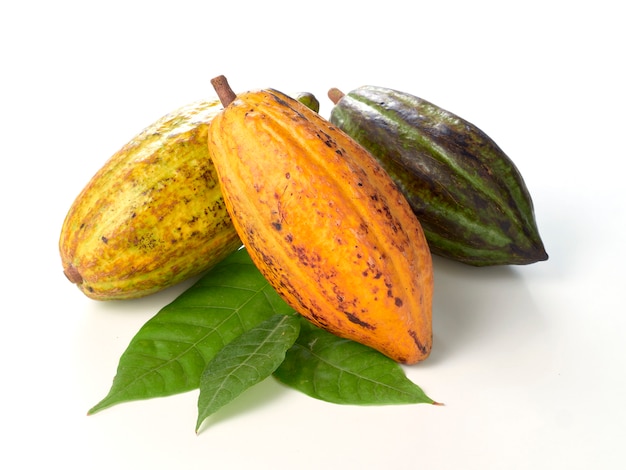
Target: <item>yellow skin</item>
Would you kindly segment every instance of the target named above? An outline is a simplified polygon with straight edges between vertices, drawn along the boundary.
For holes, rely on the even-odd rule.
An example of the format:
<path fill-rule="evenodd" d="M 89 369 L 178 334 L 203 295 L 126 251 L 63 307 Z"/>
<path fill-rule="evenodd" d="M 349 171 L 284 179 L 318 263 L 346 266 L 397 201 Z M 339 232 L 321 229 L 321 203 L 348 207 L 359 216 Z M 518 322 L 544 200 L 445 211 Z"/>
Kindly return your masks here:
<path fill-rule="evenodd" d="M 64 272 L 88 297 L 99 300 L 137 298 L 159 291 L 207 270 L 242 245 L 225 207 L 217 176 L 207 148 L 207 135 L 209 123 L 222 108 L 220 101 L 201 101 L 174 111 L 148 127 L 108 160 L 77 197 L 63 223 L 59 244 Z"/>
<path fill-rule="evenodd" d="M 433 278 L 431 257 L 421 226 L 397 187 L 370 154 L 327 121 L 298 102 L 273 89 L 241 94 L 213 120 L 209 130 L 209 148 L 221 183 L 225 201 L 234 224 L 253 261 L 272 285 L 293 308 L 317 325 L 339 336 L 360 342 L 376 349 L 400 363 L 413 364 L 426 358 L 430 353 L 432 342 L 432 304 Z"/>

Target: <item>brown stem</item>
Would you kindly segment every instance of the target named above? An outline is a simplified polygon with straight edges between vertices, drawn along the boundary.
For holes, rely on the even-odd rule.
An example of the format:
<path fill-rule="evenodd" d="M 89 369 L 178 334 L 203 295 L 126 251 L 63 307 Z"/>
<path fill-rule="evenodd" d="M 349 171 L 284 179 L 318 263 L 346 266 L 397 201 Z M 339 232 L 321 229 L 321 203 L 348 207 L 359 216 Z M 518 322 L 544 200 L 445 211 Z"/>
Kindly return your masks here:
<path fill-rule="evenodd" d="M 328 92 L 328 96 L 334 104 L 337 104 L 345 95 L 343 92 L 336 88 L 331 88 Z"/>
<path fill-rule="evenodd" d="M 224 107 L 228 106 L 231 102 L 235 100 L 236 95 L 231 88 L 225 76 L 221 75 L 211 79 L 211 83 L 217 94 L 221 102 Z"/>
<path fill-rule="evenodd" d="M 83 280 L 83 279 L 80 273 L 77 268 L 70 264 L 65 268 L 64 273 L 66 277 L 67 277 L 69 281 L 75 284 L 82 284 Z"/>

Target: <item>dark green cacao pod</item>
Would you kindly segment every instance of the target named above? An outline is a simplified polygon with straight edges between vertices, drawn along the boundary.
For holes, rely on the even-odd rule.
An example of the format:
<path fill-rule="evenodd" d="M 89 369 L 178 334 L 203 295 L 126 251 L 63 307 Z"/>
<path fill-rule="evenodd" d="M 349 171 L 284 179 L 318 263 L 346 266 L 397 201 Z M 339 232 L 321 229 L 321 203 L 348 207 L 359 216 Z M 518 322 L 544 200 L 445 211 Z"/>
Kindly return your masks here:
<path fill-rule="evenodd" d="M 365 86 L 350 92 L 346 95 L 335 89 L 329 90 L 329 96 L 335 104 L 330 115 L 330 121 L 356 140 L 374 156 L 397 184 L 421 222 L 432 253 L 471 265 L 479 266 L 512 264 L 521 265 L 546 260 L 548 257 L 538 231 L 531 197 L 522 176 L 512 161 L 491 138 L 471 123 L 429 102 L 409 94 L 381 87 Z"/>

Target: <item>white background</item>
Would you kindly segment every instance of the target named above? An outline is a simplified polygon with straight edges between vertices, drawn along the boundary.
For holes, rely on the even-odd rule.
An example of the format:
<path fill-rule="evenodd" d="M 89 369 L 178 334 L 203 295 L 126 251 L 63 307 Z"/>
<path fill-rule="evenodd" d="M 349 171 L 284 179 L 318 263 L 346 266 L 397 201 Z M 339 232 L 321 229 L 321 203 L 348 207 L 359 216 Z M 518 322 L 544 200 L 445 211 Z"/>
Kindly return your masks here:
<path fill-rule="evenodd" d="M 624 25 L 618 2 L 542 1 L 511 2 L 465 1 L 304 2 L 299 3 L 236 1 L 57 2 L 5 2 L 0 9 L 0 103 L 2 298 L 0 421 L 3 430 L 1 468 L 177 469 L 250 468 L 543 469 L 616 469 L 625 467 L 626 408 L 624 272 L 625 199 L 624 194 Z M 444 406 L 353 407 L 324 404 L 267 379 L 215 415 L 200 435 L 194 435 L 197 393 L 119 405 L 87 418 L 86 411 L 107 393 L 121 353 L 142 324 L 185 289 L 186 284 L 136 302 L 100 303 L 87 299 L 63 277 L 57 246 L 61 223 L 74 198 L 104 161 L 144 127 L 176 107 L 213 95 L 209 79 L 224 73 L 236 91 L 269 86 L 286 92 L 311 91 L 322 101 L 321 114 L 327 117 L 331 107 L 325 91 L 334 86 L 346 91 L 368 83 L 410 92 L 462 116 L 489 134 L 518 165 L 534 199 L 537 221 L 551 260 L 524 267 L 471 268 L 438 259 L 435 263 L 434 352 L 425 363 L 405 369 L 409 377 Z"/>

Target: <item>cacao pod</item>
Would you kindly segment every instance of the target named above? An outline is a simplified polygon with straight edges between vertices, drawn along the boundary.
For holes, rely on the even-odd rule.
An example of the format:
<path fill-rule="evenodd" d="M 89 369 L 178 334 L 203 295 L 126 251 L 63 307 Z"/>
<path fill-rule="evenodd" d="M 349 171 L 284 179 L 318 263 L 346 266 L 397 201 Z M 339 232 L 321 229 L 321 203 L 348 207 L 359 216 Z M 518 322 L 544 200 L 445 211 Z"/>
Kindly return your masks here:
<path fill-rule="evenodd" d="M 223 100 L 225 108 L 211 123 L 208 141 L 228 211 L 239 234 L 253 261 L 277 292 L 299 313 L 316 325 L 339 336 L 365 344 L 402 363 L 411 364 L 427 358 L 432 346 L 432 303 L 433 283 L 432 260 L 421 226 L 403 195 L 374 158 L 351 138 L 320 116 L 292 98 L 272 89 L 246 92 L 235 97 L 223 76 L 212 80 L 219 96 L 230 96 Z"/>
<path fill-rule="evenodd" d="M 209 123 L 222 107 L 218 100 L 197 102 L 181 108 L 163 117 L 140 133 L 109 159 L 93 177 L 73 203 L 62 226 L 59 246 L 64 272 L 88 297 L 100 300 L 137 298 L 156 292 L 205 271 L 242 245 L 226 210 L 218 180 L 206 144 Z"/>
<path fill-rule="evenodd" d="M 356 140 L 374 156 L 397 184 L 408 200 L 421 223 L 432 253 L 468 264 L 478 266 L 512 264 L 522 265 L 544 260 L 548 257 L 538 231 L 531 197 L 522 176 L 512 161 L 493 140 L 473 124 L 427 101 L 406 93 L 377 86 L 362 86 L 345 95 L 334 88 L 329 91 L 329 97 L 335 102 L 329 120 Z"/>
<path fill-rule="evenodd" d="M 301 92 L 295 95 L 295 97 L 297 100 L 315 112 L 319 112 L 320 108 L 320 104 L 315 95 L 309 92 Z"/>

